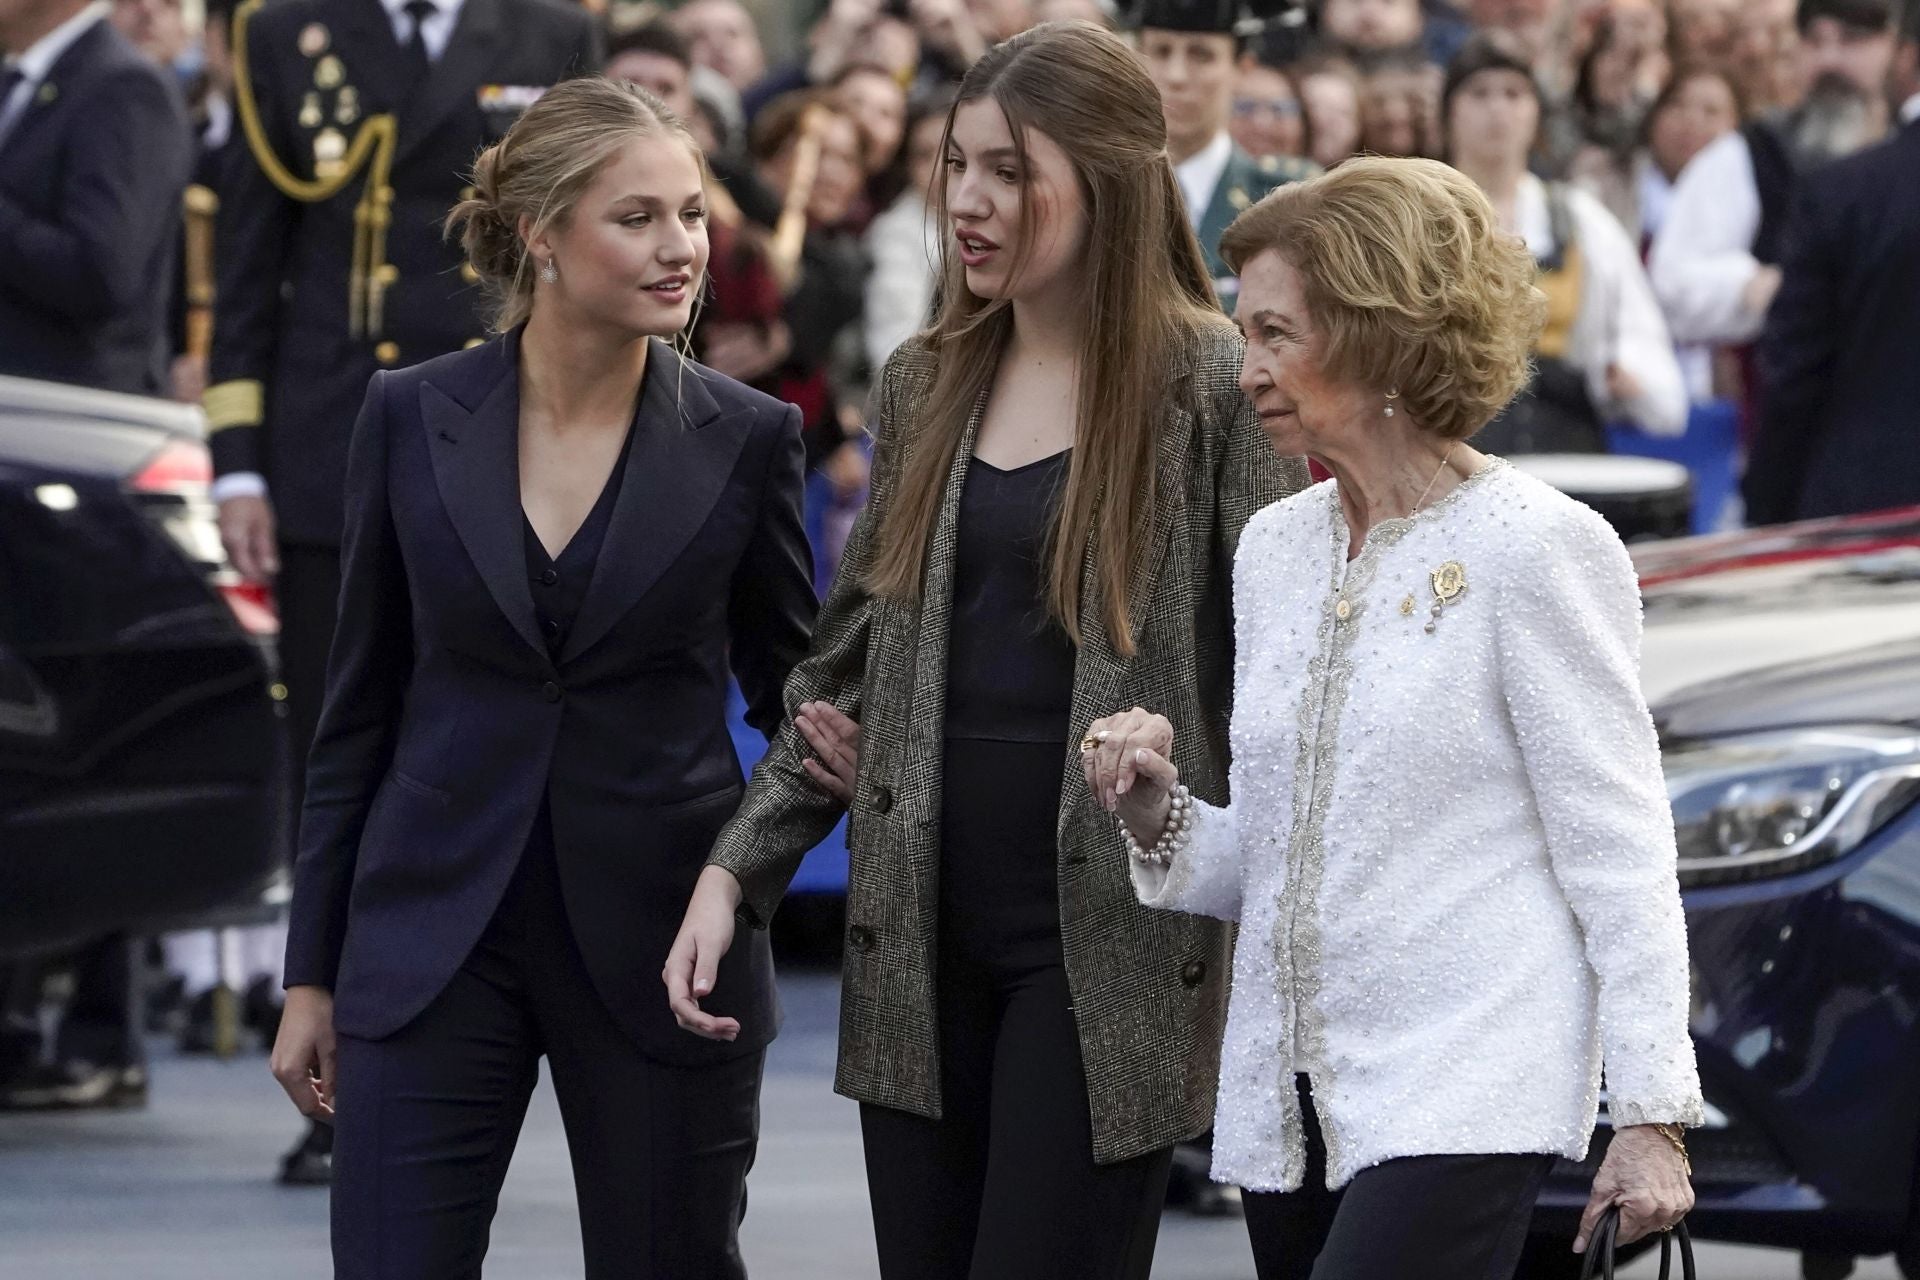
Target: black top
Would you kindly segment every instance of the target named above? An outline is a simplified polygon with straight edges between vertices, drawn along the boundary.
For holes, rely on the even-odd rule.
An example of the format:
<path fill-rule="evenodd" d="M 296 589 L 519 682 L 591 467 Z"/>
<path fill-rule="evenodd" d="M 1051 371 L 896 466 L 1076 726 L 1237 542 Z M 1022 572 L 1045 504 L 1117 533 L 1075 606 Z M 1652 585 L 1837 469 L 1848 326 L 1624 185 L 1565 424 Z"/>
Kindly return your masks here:
<path fill-rule="evenodd" d="M 531 523 L 522 512 L 526 564 L 539 625 L 550 654 L 557 659 L 578 616 L 606 536 L 631 449 L 634 430 L 630 427 L 597 502 L 557 558 L 550 556 Z"/>
<path fill-rule="evenodd" d="M 949 657 L 945 737 L 1061 745 L 1069 737 L 1076 652 L 1069 635 L 1047 612 L 1048 542 L 1071 451 L 1066 450 L 1008 472 L 971 458 L 958 517 Z"/>

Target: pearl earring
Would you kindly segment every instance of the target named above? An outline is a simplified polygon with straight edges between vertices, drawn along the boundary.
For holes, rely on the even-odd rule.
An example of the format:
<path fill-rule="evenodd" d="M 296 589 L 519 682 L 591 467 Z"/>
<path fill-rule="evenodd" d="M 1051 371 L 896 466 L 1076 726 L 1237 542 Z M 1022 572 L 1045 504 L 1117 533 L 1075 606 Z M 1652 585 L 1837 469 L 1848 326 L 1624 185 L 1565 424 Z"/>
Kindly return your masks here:
<path fill-rule="evenodd" d="M 540 267 L 539 277 L 542 282 L 550 285 L 558 282 L 559 276 L 557 269 L 552 260 L 548 260 Z"/>
<path fill-rule="evenodd" d="M 1395 416 L 1396 410 L 1393 402 L 1398 399 L 1400 394 L 1396 388 L 1386 392 L 1386 404 L 1383 411 L 1384 416 L 1390 418 Z"/>

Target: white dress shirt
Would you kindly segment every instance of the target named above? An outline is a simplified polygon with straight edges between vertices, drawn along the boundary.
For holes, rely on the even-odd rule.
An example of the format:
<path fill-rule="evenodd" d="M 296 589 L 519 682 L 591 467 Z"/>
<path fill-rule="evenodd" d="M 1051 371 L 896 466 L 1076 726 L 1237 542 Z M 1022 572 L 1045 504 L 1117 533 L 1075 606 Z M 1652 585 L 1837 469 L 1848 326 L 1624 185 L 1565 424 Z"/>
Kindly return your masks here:
<path fill-rule="evenodd" d="M 1583 1159 L 1597 1115 L 1603 1057 L 1614 1125 L 1704 1121 L 1689 1024 L 1689 973 L 1673 829 L 1655 731 L 1639 686 L 1640 602 L 1633 567 L 1617 535 L 1593 510 L 1498 460 L 1413 517 L 1377 524 L 1354 560 L 1335 481 L 1324 482 L 1260 511 L 1245 528 L 1234 562 L 1235 660 L 1228 808 L 1197 804 L 1188 844 L 1166 868 L 1133 863 L 1135 891 L 1144 904 L 1239 922 L 1216 1115 L 1213 1178 L 1258 1190 L 1298 1190 L 1306 1155 L 1294 1075 L 1307 1072 L 1328 1153 L 1329 1188 L 1391 1158 L 1432 1154 L 1548 1153 Z M 1436 610 L 1435 572 L 1451 562 L 1461 567 L 1465 588 Z"/>
<path fill-rule="evenodd" d="M 430 0 L 436 11 L 424 19 L 421 25 L 421 31 L 430 61 L 438 62 L 451 38 L 464 0 Z M 404 48 L 411 38 L 413 21 L 406 11 L 407 0 L 381 0 L 393 26 L 396 41 Z"/>
<path fill-rule="evenodd" d="M 1204 218 L 1231 157 L 1233 144 L 1230 136 L 1224 129 L 1205 147 L 1175 167 L 1175 173 L 1187 207 L 1190 225 L 1197 230 Z"/>
<path fill-rule="evenodd" d="M 54 29 L 5 65 L 23 73 L 23 78 L 4 102 L 0 102 L 0 140 L 4 139 L 62 55 L 95 24 L 109 15 L 111 7 L 105 0 L 97 0 Z"/>
<path fill-rule="evenodd" d="M 872 265 L 866 286 L 863 325 L 863 341 L 872 369 L 882 369 L 894 349 L 927 326 L 940 262 L 940 230 L 935 214 L 919 191 L 910 187 L 871 223 L 864 238 Z"/>
<path fill-rule="evenodd" d="M 464 0 L 431 0 L 436 10 L 422 21 L 421 34 L 431 61 L 437 61 L 444 53 L 454 31 Z M 269 491 L 264 476 L 256 472 L 235 472 L 217 478 L 209 488 L 209 497 L 216 503 L 243 496 L 264 496 Z M 404 48 L 411 38 L 413 20 L 406 10 L 407 0 L 381 0 L 393 26 L 396 41 Z"/>
<path fill-rule="evenodd" d="M 1613 214 L 1588 191 L 1570 186 L 1562 188 L 1583 268 L 1579 304 L 1564 358 L 1584 375 L 1590 397 L 1608 421 L 1627 420 L 1651 435 L 1678 436 L 1685 430 L 1689 407 L 1687 390 L 1664 319 L 1634 245 Z M 1536 258 L 1547 257 L 1556 250 L 1547 187 L 1538 177 L 1523 173 L 1516 196 L 1515 214 L 1519 231 Z M 1609 391 L 1607 371 L 1616 363 L 1639 384 L 1641 394 L 1629 401 L 1615 402 Z"/>
<path fill-rule="evenodd" d="M 1708 145 L 1686 165 L 1676 181 L 1666 217 L 1653 243 L 1649 264 L 1653 286 L 1674 340 L 1685 343 L 1740 344 L 1756 338 L 1766 316 L 1747 308 L 1743 293 L 1762 267 L 1751 251 L 1763 216 L 1748 140 L 1735 130 Z"/>

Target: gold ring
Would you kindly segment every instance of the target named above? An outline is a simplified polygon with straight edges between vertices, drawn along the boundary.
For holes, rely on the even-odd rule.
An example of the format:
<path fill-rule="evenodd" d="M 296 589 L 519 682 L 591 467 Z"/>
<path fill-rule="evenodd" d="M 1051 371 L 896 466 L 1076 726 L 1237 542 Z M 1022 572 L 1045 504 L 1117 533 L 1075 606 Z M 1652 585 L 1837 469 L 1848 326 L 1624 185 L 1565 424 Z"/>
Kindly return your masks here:
<path fill-rule="evenodd" d="M 1080 748 L 1081 754 L 1088 754 L 1094 751 L 1107 740 L 1110 735 L 1110 731 L 1102 730 L 1087 735 L 1081 740 Z"/>

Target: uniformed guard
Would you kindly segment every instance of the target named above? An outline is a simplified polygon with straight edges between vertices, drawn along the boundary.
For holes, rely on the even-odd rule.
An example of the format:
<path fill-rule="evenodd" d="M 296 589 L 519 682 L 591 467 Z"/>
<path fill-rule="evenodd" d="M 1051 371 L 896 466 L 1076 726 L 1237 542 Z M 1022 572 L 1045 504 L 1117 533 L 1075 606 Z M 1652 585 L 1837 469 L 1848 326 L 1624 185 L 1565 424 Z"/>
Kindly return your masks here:
<path fill-rule="evenodd" d="M 1238 293 L 1238 281 L 1218 255 L 1219 240 L 1236 216 L 1280 184 L 1313 176 L 1320 170 L 1310 162 L 1290 157 L 1255 159 L 1233 143 L 1228 131 L 1236 61 L 1244 40 L 1263 29 L 1265 20 L 1244 15 L 1243 0 L 1144 0 L 1137 13 L 1140 47 L 1162 97 L 1168 132 L 1168 150 L 1224 309 L 1231 312 Z"/>
<path fill-rule="evenodd" d="M 234 105 L 241 139 L 223 176 L 218 215 L 218 287 L 206 408 L 223 540 L 234 566 L 251 581 L 275 580 L 280 614 L 280 665 L 289 707 L 297 814 L 306 754 L 318 717 L 338 590 L 345 459 L 354 422 L 373 372 L 454 351 L 484 336 L 483 296 L 441 226 L 462 195 L 471 161 L 549 86 L 599 67 L 599 33 L 584 8 L 552 0 L 245 0 L 234 16 Z M 315 1131 L 282 1170 L 289 1181 L 325 1181 L 324 1135 Z"/>

